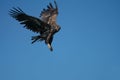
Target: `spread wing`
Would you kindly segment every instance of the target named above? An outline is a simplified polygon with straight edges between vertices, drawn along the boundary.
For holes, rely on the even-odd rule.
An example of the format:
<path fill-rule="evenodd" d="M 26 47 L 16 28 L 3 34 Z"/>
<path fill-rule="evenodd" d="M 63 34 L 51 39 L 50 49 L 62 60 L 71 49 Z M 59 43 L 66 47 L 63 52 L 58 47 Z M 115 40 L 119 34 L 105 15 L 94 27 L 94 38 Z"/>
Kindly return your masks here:
<path fill-rule="evenodd" d="M 30 16 L 25 13 L 19 8 L 14 8 L 10 10 L 10 15 L 14 18 L 20 22 L 20 24 L 24 24 L 24 26 L 25 28 L 30 30 L 34 32 L 38 32 L 37 33 L 42 31 L 46 29 L 45 28 L 43 25 L 48 25 L 39 19 L 35 17 L 31 16 Z M 47 28 L 47 27 L 46 26 L 46 28 Z"/>
<path fill-rule="evenodd" d="M 49 6 L 48 4 L 47 9 L 44 8 L 40 15 L 42 21 L 47 22 L 45 23 L 49 23 L 49 19 L 53 20 L 51 21 L 56 21 L 56 18 L 58 14 L 58 8 L 56 2 L 57 1 L 54 1 L 55 7 L 55 9 L 51 3 L 49 3 Z"/>

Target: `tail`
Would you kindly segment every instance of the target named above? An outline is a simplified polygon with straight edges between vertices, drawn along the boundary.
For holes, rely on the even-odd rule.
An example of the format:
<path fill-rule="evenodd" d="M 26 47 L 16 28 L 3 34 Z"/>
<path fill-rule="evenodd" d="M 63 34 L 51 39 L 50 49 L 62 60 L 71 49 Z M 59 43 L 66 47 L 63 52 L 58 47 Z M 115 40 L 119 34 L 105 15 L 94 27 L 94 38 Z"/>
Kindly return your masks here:
<path fill-rule="evenodd" d="M 33 36 L 31 40 L 32 40 L 32 44 L 39 40 L 42 41 L 44 40 L 39 36 Z"/>
<path fill-rule="evenodd" d="M 46 40 L 40 36 L 33 36 L 31 40 L 32 40 L 32 44 L 36 42 L 37 41 L 41 41 Z M 51 43 L 46 43 L 48 47 L 50 50 L 51 51 L 53 51 L 53 47 L 52 49 Z"/>

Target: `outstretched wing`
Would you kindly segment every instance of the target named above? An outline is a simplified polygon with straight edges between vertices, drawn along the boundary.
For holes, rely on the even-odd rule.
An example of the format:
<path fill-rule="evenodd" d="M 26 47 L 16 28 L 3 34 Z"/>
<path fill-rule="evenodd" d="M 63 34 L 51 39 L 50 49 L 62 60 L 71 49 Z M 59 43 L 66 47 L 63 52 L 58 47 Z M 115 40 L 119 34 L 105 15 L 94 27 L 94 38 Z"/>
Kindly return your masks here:
<path fill-rule="evenodd" d="M 10 10 L 10 15 L 14 18 L 20 22 L 20 24 L 24 24 L 24 26 L 25 28 L 33 31 L 34 32 L 38 32 L 36 33 L 40 32 L 46 28 L 42 26 L 44 25 L 48 25 L 44 23 L 44 22 L 37 18 L 30 16 L 25 13 L 19 8 L 14 8 Z"/>
<path fill-rule="evenodd" d="M 56 18 L 58 14 L 58 7 L 57 6 L 56 1 L 54 1 L 55 7 L 55 9 L 51 3 L 50 2 L 48 6 L 47 4 L 47 9 L 44 8 L 40 15 L 42 21 L 43 21 L 47 23 L 49 23 L 49 19 L 53 20 L 51 21 L 56 21 Z"/>

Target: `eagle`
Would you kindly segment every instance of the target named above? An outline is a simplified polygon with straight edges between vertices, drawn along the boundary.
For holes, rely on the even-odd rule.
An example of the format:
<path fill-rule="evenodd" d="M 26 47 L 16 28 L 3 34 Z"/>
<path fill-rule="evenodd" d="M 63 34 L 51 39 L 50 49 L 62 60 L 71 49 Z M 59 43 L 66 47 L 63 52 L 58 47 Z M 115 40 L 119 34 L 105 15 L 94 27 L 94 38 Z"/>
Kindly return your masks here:
<path fill-rule="evenodd" d="M 31 41 L 32 39 L 32 44 L 37 41 L 44 41 L 47 45 L 51 52 L 52 50 L 53 52 L 52 43 L 55 32 L 56 34 L 61 28 L 56 22 L 56 21 L 58 14 L 58 7 L 56 1 L 54 0 L 54 7 L 52 3 L 49 3 L 46 8 L 43 9 L 40 14 L 39 18 L 37 18 L 33 16 L 31 16 L 25 13 L 21 8 L 17 7 L 18 8 L 12 7 L 14 8 L 10 9 L 9 13 L 11 17 L 12 17 L 18 21 L 21 23 L 19 24 L 23 24 L 25 28 L 38 34 L 37 36 L 32 36 Z"/>

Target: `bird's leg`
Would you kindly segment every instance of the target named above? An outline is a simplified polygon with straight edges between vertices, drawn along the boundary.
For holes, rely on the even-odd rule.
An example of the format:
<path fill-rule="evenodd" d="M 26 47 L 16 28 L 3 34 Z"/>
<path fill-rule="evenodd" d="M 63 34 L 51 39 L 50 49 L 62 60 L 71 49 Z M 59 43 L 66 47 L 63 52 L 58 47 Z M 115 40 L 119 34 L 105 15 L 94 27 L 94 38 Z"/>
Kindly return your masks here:
<path fill-rule="evenodd" d="M 53 30 L 51 28 L 50 32 L 47 37 L 46 42 L 47 43 L 49 43 L 49 41 L 53 33 Z"/>
<path fill-rule="evenodd" d="M 50 50 L 53 51 L 53 50 L 52 46 L 48 43 L 47 45 Z"/>
<path fill-rule="evenodd" d="M 52 52 L 53 50 L 53 49 L 50 42 L 50 39 L 53 33 L 53 30 L 51 29 L 49 34 L 48 34 L 47 38 L 45 42 L 46 42 L 48 47 Z"/>

